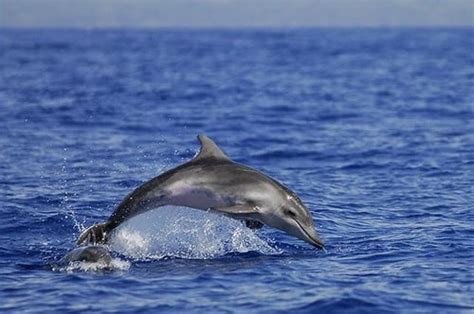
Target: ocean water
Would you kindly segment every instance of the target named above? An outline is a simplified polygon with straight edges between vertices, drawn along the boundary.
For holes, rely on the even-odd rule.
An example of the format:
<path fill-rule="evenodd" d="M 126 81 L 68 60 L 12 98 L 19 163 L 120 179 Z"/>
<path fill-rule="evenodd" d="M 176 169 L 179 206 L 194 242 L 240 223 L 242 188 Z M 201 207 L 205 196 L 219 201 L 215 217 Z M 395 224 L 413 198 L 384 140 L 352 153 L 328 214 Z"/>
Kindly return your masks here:
<path fill-rule="evenodd" d="M 144 30 L 0 30 L 0 312 L 134 312 L 376 312 L 474 312 L 474 28 L 458 29 Z M 268 227 L 256 232 L 231 219 L 191 209 L 168 207 L 152 211 L 129 221 L 118 231 L 109 247 L 114 257 L 113 271 L 80 263 L 60 266 L 56 263 L 75 246 L 74 241 L 85 227 L 105 220 L 128 192 L 165 170 L 191 159 L 199 147 L 195 136 L 201 132 L 211 137 L 235 160 L 265 172 L 297 192 L 313 214 L 316 226 L 327 246 L 324 252 Z"/>

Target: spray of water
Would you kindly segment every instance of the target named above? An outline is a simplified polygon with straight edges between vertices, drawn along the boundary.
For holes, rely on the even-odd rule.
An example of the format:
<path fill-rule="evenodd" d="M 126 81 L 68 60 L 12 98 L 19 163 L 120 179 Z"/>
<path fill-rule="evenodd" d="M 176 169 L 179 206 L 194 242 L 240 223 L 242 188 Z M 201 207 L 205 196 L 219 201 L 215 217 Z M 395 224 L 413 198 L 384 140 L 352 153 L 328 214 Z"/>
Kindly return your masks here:
<path fill-rule="evenodd" d="M 244 226 L 241 222 L 222 216 L 185 208 L 163 207 L 132 219 L 116 230 L 111 239 L 111 249 L 130 258 L 137 260 L 151 260 L 172 257 L 191 259 L 210 259 L 233 253 L 257 252 L 261 254 L 270 255 L 281 254 L 281 251 L 271 246 L 255 232 Z"/>

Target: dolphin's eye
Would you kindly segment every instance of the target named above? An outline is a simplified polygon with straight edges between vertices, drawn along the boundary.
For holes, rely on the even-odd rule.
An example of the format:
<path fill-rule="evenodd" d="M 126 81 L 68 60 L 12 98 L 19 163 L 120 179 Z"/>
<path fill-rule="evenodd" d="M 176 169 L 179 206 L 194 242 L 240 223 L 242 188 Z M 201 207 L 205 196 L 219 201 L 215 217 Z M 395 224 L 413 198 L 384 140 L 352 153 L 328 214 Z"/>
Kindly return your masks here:
<path fill-rule="evenodd" d="M 292 217 L 296 217 L 296 213 L 295 212 L 291 210 L 288 210 L 286 211 L 287 215 L 288 215 Z"/>

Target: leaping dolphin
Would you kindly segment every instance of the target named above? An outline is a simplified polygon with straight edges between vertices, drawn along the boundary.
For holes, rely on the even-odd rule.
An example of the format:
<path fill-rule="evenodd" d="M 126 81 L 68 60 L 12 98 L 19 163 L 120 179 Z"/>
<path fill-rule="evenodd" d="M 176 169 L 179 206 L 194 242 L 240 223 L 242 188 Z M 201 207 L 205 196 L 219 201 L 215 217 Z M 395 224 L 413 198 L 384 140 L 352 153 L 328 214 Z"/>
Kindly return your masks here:
<path fill-rule="evenodd" d="M 235 219 L 247 221 L 247 226 L 254 228 L 260 228 L 264 224 L 274 227 L 305 241 L 319 248 L 324 248 L 324 244 L 316 232 L 311 214 L 296 194 L 288 188 L 266 175 L 256 170 L 233 161 L 208 137 L 200 134 L 198 138 L 201 144 L 200 152 L 191 160 L 148 181 L 134 190 L 123 200 L 105 223 L 96 224 L 82 232 L 78 239 L 76 244 L 101 243 L 106 243 L 111 232 L 122 223 L 131 218 L 152 209 L 168 205 L 181 206 L 205 210 L 226 215 Z"/>

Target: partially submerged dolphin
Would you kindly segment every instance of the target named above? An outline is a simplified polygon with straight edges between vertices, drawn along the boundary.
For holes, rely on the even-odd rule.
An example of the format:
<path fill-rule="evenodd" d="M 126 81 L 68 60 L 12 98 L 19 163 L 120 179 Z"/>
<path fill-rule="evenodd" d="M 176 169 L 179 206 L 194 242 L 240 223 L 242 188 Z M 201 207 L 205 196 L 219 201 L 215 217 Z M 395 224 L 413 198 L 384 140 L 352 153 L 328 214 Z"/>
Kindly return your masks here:
<path fill-rule="evenodd" d="M 233 162 L 211 139 L 204 135 L 198 135 L 202 148 L 195 158 L 146 182 L 128 195 L 118 206 L 108 220 L 104 223 L 94 225 L 82 232 L 77 241 L 78 244 L 98 243 L 106 243 L 111 232 L 122 223 L 131 218 L 152 209 L 162 206 L 171 205 L 189 207 L 224 214 L 232 218 L 246 221 L 248 226 L 252 228 L 259 228 L 264 224 L 274 227 L 303 240 L 319 248 L 323 248 L 324 244 L 316 232 L 310 212 L 294 192 L 273 179 L 252 168 Z"/>
<path fill-rule="evenodd" d="M 93 246 L 87 246 L 76 248 L 65 255 L 58 263 L 60 265 L 67 265 L 70 263 L 75 262 L 96 263 L 100 263 L 107 267 L 111 267 L 112 257 L 107 249 L 103 247 L 99 246 L 91 245 Z"/>

